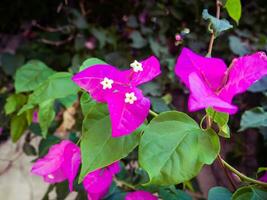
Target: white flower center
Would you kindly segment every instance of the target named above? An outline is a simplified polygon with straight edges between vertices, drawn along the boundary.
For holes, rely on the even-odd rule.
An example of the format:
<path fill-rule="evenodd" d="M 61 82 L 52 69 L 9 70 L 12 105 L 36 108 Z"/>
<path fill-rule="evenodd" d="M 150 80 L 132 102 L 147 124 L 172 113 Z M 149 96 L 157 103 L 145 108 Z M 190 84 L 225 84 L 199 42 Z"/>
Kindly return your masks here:
<path fill-rule="evenodd" d="M 49 174 L 48 177 L 50 179 L 54 179 L 55 177 L 51 174 Z"/>
<path fill-rule="evenodd" d="M 134 69 L 132 70 L 135 72 L 143 71 L 143 68 L 141 63 L 135 60 L 134 62 L 130 64 L 130 67 Z"/>
<path fill-rule="evenodd" d="M 112 84 L 115 82 L 113 80 L 106 77 L 105 77 L 103 81 L 100 82 L 100 83 L 103 87 L 104 91 L 106 89 L 111 89 L 112 88 Z"/>
<path fill-rule="evenodd" d="M 137 99 L 137 98 L 134 93 L 135 92 L 130 92 L 132 93 L 126 93 L 125 96 L 125 103 L 133 104 Z"/>

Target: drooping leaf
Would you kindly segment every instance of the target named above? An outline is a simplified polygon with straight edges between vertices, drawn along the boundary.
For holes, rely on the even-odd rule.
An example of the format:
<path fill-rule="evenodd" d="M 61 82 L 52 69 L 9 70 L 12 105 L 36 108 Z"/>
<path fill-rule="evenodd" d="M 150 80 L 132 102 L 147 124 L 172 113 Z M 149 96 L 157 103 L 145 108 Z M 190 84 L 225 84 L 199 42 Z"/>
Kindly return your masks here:
<path fill-rule="evenodd" d="M 93 100 L 87 92 L 84 92 L 81 97 L 80 99 L 80 103 L 83 114 L 85 117 L 91 110 L 91 108 L 92 110 L 97 103 L 96 102 L 96 101 Z"/>
<path fill-rule="evenodd" d="M 235 191 L 235 192 L 232 197 L 232 200 L 248 200 L 246 199 L 253 200 L 263 200 L 267 199 L 267 191 L 266 189 L 262 189 L 256 186 L 244 186 Z"/>
<path fill-rule="evenodd" d="M 17 115 L 11 118 L 11 126 L 10 124 L 11 132 L 11 137 L 13 142 L 14 142 L 18 141 L 23 134 L 27 128 L 28 125 L 26 116 L 26 112 L 22 113 L 24 114 L 18 115 Z"/>
<path fill-rule="evenodd" d="M 242 115 L 240 125 L 240 131 L 242 131 L 248 128 L 254 128 L 267 127 L 267 114 L 262 107 L 257 107 L 250 110 L 246 111 L 244 111 L 246 112 Z"/>
<path fill-rule="evenodd" d="M 106 166 L 118 160 L 127 156 L 137 145 L 139 141 L 139 130 L 127 136 L 116 138 L 111 137 L 111 129 L 110 118 L 108 114 L 107 106 L 104 104 L 95 104 L 87 114 L 83 122 L 83 130 L 81 143 L 82 161 L 82 167 L 79 179 L 79 181 L 82 181 L 86 174 L 95 170 Z"/>
<path fill-rule="evenodd" d="M 139 149 L 139 161 L 141 166 L 148 172 L 150 179 L 149 183 L 163 185 L 177 184 L 182 182 L 187 181 L 196 176 L 204 164 L 211 164 L 217 156 L 220 148 L 218 136 L 211 130 L 204 131 L 200 129 L 197 123 L 186 114 L 174 111 L 162 113 L 151 121 L 145 130 L 141 138 Z"/>
<path fill-rule="evenodd" d="M 241 41 L 241 39 L 235 36 L 231 35 L 230 37 L 229 35 L 229 45 L 232 52 L 237 55 L 242 56 L 246 54 L 250 53 L 250 51 L 247 45 Z"/>
<path fill-rule="evenodd" d="M 221 187 L 214 187 L 210 189 L 208 193 L 208 200 L 231 200 L 232 194 L 227 188 Z"/>
<path fill-rule="evenodd" d="M 215 110 L 211 108 L 207 108 L 206 111 L 207 115 L 218 125 L 219 131 L 219 135 L 226 138 L 230 138 L 230 130 L 227 124 L 229 120 L 229 114 L 221 112 L 215 111 Z"/>
<path fill-rule="evenodd" d="M 27 97 L 25 95 L 21 94 L 14 94 L 12 95 L 7 98 L 5 106 L 4 105 L 5 112 L 7 115 L 12 113 L 16 111 L 24 105 L 27 101 Z"/>
<path fill-rule="evenodd" d="M 227 0 L 225 6 L 226 9 L 231 18 L 238 24 L 241 16 L 242 8 L 241 4 L 241 0 Z"/>
<path fill-rule="evenodd" d="M 61 98 L 59 99 L 60 103 L 64 105 L 66 108 L 70 107 L 77 101 L 78 97 L 78 95 L 76 94 L 72 94 L 74 95 L 65 96 L 67 97 Z"/>
<path fill-rule="evenodd" d="M 48 67 L 42 62 L 38 60 L 31 60 L 17 70 L 15 77 L 15 88 L 17 93 L 21 92 L 25 92 L 32 91 L 38 87 L 40 83 L 41 83 L 46 80 L 49 76 L 55 73 L 53 70 Z"/>
<path fill-rule="evenodd" d="M 8 75 L 9 75 L 13 76 L 18 68 L 24 63 L 25 57 L 23 55 L 19 54 L 14 55 L 9 53 L 2 53 L 4 54 L 0 54 L 1 61 L 1 65 L 4 72 Z"/>
<path fill-rule="evenodd" d="M 55 117 L 54 104 L 54 100 L 49 100 L 42 102 L 39 107 L 38 118 L 42 132 L 43 137 L 46 137 L 47 135 L 48 129 Z"/>
<path fill-rule="evenodd" d="M 144 48 L 142 47 L 146 46 L 147 42 L 142 36 L 139 31 L 134 31 L 129 35 L 131 36 L 129 36 L 132 41 L 131 46 L 132 47 L 137 49 Z"/>
<path fill-rule="evenodd" d="M 213 29 L 215 30 L 215 34 L 218 35 L 222 32 L 232 28 L 234 27 L 229 23 L 229 21 L 225 19 L 219 19 L 209 14 L 207 9 L 204 9 L 202 13 L 202 16 L 204 20 L 209 20 L 212 25 Z"/>
<path fill-rule="evenodd" d="M 253 92 L 263 92 L 267 90 L 267 77 L 264 77 L 258 81 L 251 86 L 248 90 L 248 91 Z"/>

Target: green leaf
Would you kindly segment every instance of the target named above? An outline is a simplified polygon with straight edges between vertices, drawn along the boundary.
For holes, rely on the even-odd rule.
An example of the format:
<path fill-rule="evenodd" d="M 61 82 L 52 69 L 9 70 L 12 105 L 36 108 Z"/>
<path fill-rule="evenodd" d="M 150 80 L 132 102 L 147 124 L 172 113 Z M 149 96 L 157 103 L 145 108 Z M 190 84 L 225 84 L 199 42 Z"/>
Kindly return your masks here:
<path fill-rule="evenodd" d="M 86 115 L 92 111 L 90 110 L 95 108 L 93 107 L 97 104 L 96 101 L 95 102 L 87 92 L 83 92 L 83 93 L 80 99 L 80 103 L 83 115 L 86 116 L 88 116 Z"/>
<path fill-rule="evenodd" d="M 184 113 L 173 111 L 162 113 L 153 119 L 146 128 L 140 142 L 139 151 L 139 161 L 141 166 L 148 172 L 151 184 L 166 185 L 177 184 L 189 180 L 198 174 L 204 164 L 211 164 L 217 156 L 220 148 L 218 136 L 211 130 L 203 131 L 194 120 Z"/>
<path fill-rule="evenodd" d="M 170 111 L 170 109 L 169 107 L 166 103 L 162 98 L 154 97 L 150 97 L 151 102 L 153 110 L 158 113 L 160 113 L 166 111 Z"/>
<path fill-rule="evenodd" d="M 68 96 L 77 94 L 79 90 L 78 86 L 71 80 L 72 75 L 71 73 L 63 72 L 59 72 L 52 75 L 45 81 L 39 85 L 29 97 L 28 102 L 19 112 L 19 114 L 28 109 L 34 107 L 34 105 L 36 105 L 40 104 L 45 101 L 49 100 L 53 100 L 63 98 Z"/>
<path fill-rule="evenodd" d="M 251 86 L 248 90 L 248 91 L 253 92 L 263 92 L 267 90 L 267 77 L 263 77 L 263 78 L 259 80 Z"/>
<path fill-rule="evenodd" d="M 27 101 L 27 97 L 25 95 L 21 94 L 13 94 L 7 98 L 6 103 L 4 107 L 5 111 L 6 114 L 8 115 L 16 111 L 24 105 Z"/>
<path fill-rule="evenodd" d="M 70 95 L 66 97 L 62 98 L 59 99 L 60 103 L 67 108 L 71 107 L 77 100 L 78 99 L 78 95 L 76 94 L 72 94 L 74 95 Z"/>
<path fill-rule="evenodd" d="M 17 70 L 15 77 L 15 88 L 17 93 L 21 92 L 25 92 L 32 91 L 35 89 L 44 81 L 51 75 L 55 73 L 53 70 L 48 67 L 42 62 L 38 60 L 31 60 Z"/>
<path fill-rule="evenodd" d="M 47 138 L 41 140 L 40 144 L 39 142 L 38 153 L 39 157 L 42 157 L 47 154 L 49 149 L 51 146 L 60 142 L 60 139 L 57 137 L 53 135 L 48 135 Z"/>
<path fill-rule="evenodd" d="M 175 188 L 171 190 L 169 188 L 165 188 L 161 187 L 159 190 L 159 197 L 164 200 L 192 200 L 192 197 L 191 197 L 185 192 L 181 190 Z"/>
<path fill-rule="evenodd" d="M 42 132 L 43 137 L 46 137 L 47 135 L 48 129 L 55 117 L 54 104 L 54 100 L 49 100 L 42 102 L 39 107 L 38 118 Z"/>
<path fill-rule="evenodd" d="M 232 52 L 237 55 L 242 56 L 250 53 L 250 51 L 248 45 L 246 43 L 242 42 L 240 38 L 232 35 L 230 36 L 229 37 L 229 45 Z"/>
<path fill-rule="evenodd" d="M 23 55 L 18 54 L 14 55 L 9 53 L 4 53 L 0 55 L 1 57 L 1 64 L 4 72 L 8 75 L 14 75 L 17 69 L 18 68 L 23 64 L 25 59 Z"/>
<path fill-rule="evenodd" d="M 132 47 L 138 49 L 142 48 L 147 45 L 147 43 L 146 39 L 143 38 L 139 31 L 134 31 L 129 35 L 131 36 L 129 36 L 132 41 L 131 46 Z"/>
<path fill-rule="evenodd" d="M 238 24 L 240 19 L 242 10 L 241 1 L 239 0 L 227 0 L 226 5 L 225 3 L 225 7 L 228 13 L 232 19 L 236 21 L 237 25 Z"/>
<path fill-rule="evenodd" d="M 267 114 L 262 107 L 257 107 L 250 110 L 246 111 L 245 111 L 241 118 L 240 127 L 241 125 L 240 131 L 242 131 L 248 128 L 254 128 L 267 127 Z"/>
<path fill-rule="evenodd" d="M 230 130 L 227 124 L 229 120 L 229 115 L 226 113 L 215 111 L 215 110 L 211 108 L 207 108 L 206 111 L 207 115 L 218 125 L 219 131 L 219 135 L 226 138 L 230 138 Z"/>
<path fill-rule="evenodd" d="M 139 135 L 137 131 L 127 136 L 115 138 L 111 137 L 111 129 L 110 118 L 108 114 L 107 106 L 104 104 L 96 104 L 88 113 L 83 122 L 83 127 L 81 144 L 82 162 L 82 167 L 79 179 L 80 183 L 86 175 L 86 174 L 95 170 L 106 166 L 122 158 L 126 157 L 137 145 L 139 141 Z"/>
<path fill-rule="evenodd" d="M 235 192 L 232 197 L 232 200 L 266 200 L 267 198 L 267 190 L 259 188 L 258 188 L 255 186 L 244 186 L 235 191 Z"/>
<path fill-rule="evenodd" d="M 204 9 L 202 13 L 202 16 L 204 20 L 209 20 L 212 25 L 212 27 L 215 31 L 216 36 L 220 34 L 220 33 L 229 29 L 233 28 L 233 26 L 225 19 L 219 19 L 209 14 L 207 9 Z"/>
<path fill-rule="evenodd" d="M 13 142 L 14 142 L 18 141 L 25 131 L 27 129 L 28 125 L 26 116 L 26 112 L 22 113 L 24 114 L 18 115 L 17 115 L 11 118 L 11 127 L 10 125 L 11 131 L 11 137 Z"/>
<path fill-rule="evenodd" d="M 208 193 L 208 200 L 231 200 L 232 194 L 227 188 L 221 187 L 214 187 L 210 189 Z"/>
<path fill-rule="evenodd" d="M 98 64 L 108 64 L 102 60 L 92 57 L 94 58 L 90 58 L 84 61 L 82 65 L 80 67 L 79 71 L 81 71 L 91 66 Z"/>

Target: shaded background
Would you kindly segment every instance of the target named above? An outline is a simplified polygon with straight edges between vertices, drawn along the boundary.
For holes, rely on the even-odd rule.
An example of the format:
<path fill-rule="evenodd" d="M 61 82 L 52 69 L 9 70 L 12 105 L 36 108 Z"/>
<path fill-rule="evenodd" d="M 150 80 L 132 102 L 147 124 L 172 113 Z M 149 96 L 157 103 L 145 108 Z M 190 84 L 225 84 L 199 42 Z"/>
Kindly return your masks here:
<path fill-rule="evenodd" d="M 201 14 L 203 9 L 207 8 L 211 14 L 215 13 L 215 1 L 193 0 L 163 0 L 157 1 L 149 0 L 145 1 L 131 0 L 126 1 L 120 0 L 101 0 L 97 1 L 77 0 L 55 0 L 51 1 L 37 0 L 28 0 L 27 2 L 19 0 L 1 0 L 0 5 L 0 119 L 1 133 L 0 137 L 1 145 L 6 145 L 9 138 L 9 118 L 5 116 L 3 109 L 6 97 L 14 92 L 13 79 L 16 69 L 31 59 L 39 59 L 55 70 L 76 72 L 83 61 L 90 57 L 96 57 L 121 68 L 127 68 L 134 59 L 140 59 L 149 55 L 154 54 L 160 59 L 163 73 L 161 77 L 154 81 L 143 86 L 144 94 L 151 97 L 153 110 L 160 112 L 172 109 L 187 112 L 187 105 L 188 91 L 174 75 L 173 70 L 176 58 L 179 54 L 181 47 L 186 46 L 201 54 L 206 55 L 210 35 L 207 29 L 207 24 L 202 18 Z M 245 131 L 240 131 L 240 120 L 244 111 L 259 106 L 266 108 L 266 80 L 249 92 L 237 96 L 233 101 L 241 108 L 239 113 L 231 117 L 230 123 L 232 139 L 222 139 L 222 154 L 229 162 L 247 175 L 254 176 L 259 166 L 267 166 L 266 152 L 266 123 L 259 125 L 259 129 L 249 129 Z M 228 64 L 235 57 L 260 50 L 267 51 L 267 6 L 265 0 L 256 0 L 254 1 L 242 1 L 242 16 L 238 26 L 228 16 L 226 10 L 222 9 L 222 17 L 226 18 L 233 24 L 234 28 L 221 34 L 215 41 L 213 55 L 223 58 Z M 204 168 L 198 177 L 199 189 L 206 195 L 209 188 L 215 185 L 230 186 L 216 162 L 213 166 Z M 175 45 L 175 36 L 178 32 L 183 35 L 183 44 Z M 201 119 L 202 114 L 190 113 L 196 119 Z M 0 181 L 3 173 L 7 173 L 8 169 L 0 173 Z M 189 28 L 190 33 L 182 34 Z M 0 163 L 6 162 L 0 159 Z"/>

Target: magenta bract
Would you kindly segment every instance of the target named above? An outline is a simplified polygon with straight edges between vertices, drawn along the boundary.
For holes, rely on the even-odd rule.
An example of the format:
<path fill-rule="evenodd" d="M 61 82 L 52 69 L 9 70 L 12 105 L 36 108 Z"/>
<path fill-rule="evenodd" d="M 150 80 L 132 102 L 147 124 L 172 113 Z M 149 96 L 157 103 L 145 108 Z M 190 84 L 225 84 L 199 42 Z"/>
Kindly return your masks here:
<path fill-rule="evenodd" d="M 33 164 L 31 172 L 37 175 L 42 176 L 45 182 L 52 183 L 56 183 L 61 182 L 67 180 L 69 181 L 69 188 L 71 192 L 73 189 L 73 182 L 78 172 L 81 161 L 80 149 L 75 144 L 68 140 L 62 140 L 61 143 L 53 145 L 49 150 L 48 154 L 42 158 L 39 159 Z"/>
<path fill-rule="evenodd" d="M 190 90 L 190 95 L 188 104 L 190 112 L 205 108 L 212 107 L 218 111 L 232 114 L 236 113 L 238 109 L 237 106 L 231 104 L 233 97 L 237 94 L 244 92 L 254 83 L 265 75 L 267 74 L 267 58 L 266 53 L 260 52 L 234 59 L 228 69 L 224 61 L 218 58 L 210 58 L 201 56 L 193 52 L 187 48 L 183 48 L 181 53 L 176 62 L 175 71 L 176 74 Z"/>
<path fill-rule="evenodd" d="M 259 178 L 260 181 L 267 182 L 267 172 L 265 172 L 265 174 Z"/>
<path fill-rule="evenodd" d="M 125 200 L 155 200 L 159 199 L 150 193 L 145 191 L 136 191 L 134 192 L 127 193 L 126 198 L 125 196 Z"/>
<path fill-rule="evenodd" d="M 92 172 L 87 175 L 86 176 L 83 181 L 83 185 L 85 189 L 87 192 L 88 200 L 99 200 L 107 194 L 112 183 L 113 176 L 119 172 L 120 170 L 119 162 L 116 162 L 112 164 L 103 169 L 99 169 Z"/>
<path fill-rule="evenodd" d="M 138 85 L 149 81 L 161 73 L 159 62 L 156 57 L 152 56 L 140 62 L 135 61 L 130 65 L 133 69 L 121 71 L 111 65 L 105 64 L 99 64 L 89 67 L 73 76 L 72 80 L 79 86 L 88 92 L 89 92 L 92 97 L 99 102 L 107 103 L 111 118 L 112 132 L 112 136 L 114 137 L 126 135 L 131 133 L 139 127 L 143 123 L 147 116 L 149 111 L 150 105 L 149 99 L 143 96 L 142 91 L 137 88 Z"/>

